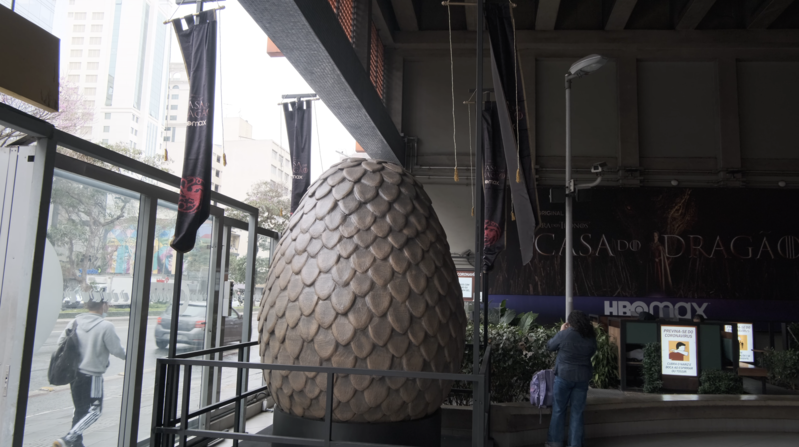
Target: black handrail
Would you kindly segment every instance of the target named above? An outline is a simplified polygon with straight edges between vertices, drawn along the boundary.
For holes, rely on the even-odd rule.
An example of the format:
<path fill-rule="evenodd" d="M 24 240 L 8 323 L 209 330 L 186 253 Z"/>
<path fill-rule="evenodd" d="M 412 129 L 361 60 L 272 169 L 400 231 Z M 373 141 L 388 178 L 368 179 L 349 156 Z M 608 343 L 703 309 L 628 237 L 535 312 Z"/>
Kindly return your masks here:
<path fill-rule="evenodd" d="M 258 345 L 259 341 L 252 341 L 246 342 L 233 344 L 215 348 L 211 348 L 203 350 L 184 353 L 176 355 L 170 359 L 189 359 L 194 357 L 198 357 L 236 349 L 244 348 L 253 346 Z"/>
<path fill-rule="evenodd" d="M 473 382 L 477 385 L 484 380 L 490 359 L 491 347 L 487 346 L 479 374 L 462 374 L 419 371 L 375 370 L 360 368 L 346 368 L 254 363 L 243 361 L 244 350 L 259 343 L 255 341 L 181 354 L 174 358 L 157 358 L 155 397 L 151 438 L 155 447 L 173 445 L 176 436 L 181 446 L 185 446 L 189 436 L 225 439 L 232 439 L 235 447 L 239 441 L 274 442 L 297 445 L 351 447 L 382 447 L 382 444 L 343 442 L 332 441 L 332 426 L 333 380 L 336 374 L 348 374 L 445 380 L 457 380 Z M 326 373 L 327 389 L 325 410 L 326 439 L 314 439 L 268 435 L 255 435 L 236 432 L 242 413 L 242 401 L 267 390 L 267 386 L 243 392 L 244 370 L 248 369 Z M 237 368 L 236 396 L 189 412 L 192 366 L 219 368 Z M 189 420 L 231 404 L 235 404 L 234 432 L 188 429 Z M 193 358 L 238 349 L 239 361 L 203 360 Z M 180 418 L 176 418 L 178 373 L 180 366 L 184 368 Z M 479 404 L 478 391 L 483 387 L 475 386 L 473 390 L 476 412 L 479 405 L 481 412 L 486 410 Z M 473 427 L 475 435 L 483 437 L 483 427 Z M 482 401 L 487 403 L 487 392 Z"/>

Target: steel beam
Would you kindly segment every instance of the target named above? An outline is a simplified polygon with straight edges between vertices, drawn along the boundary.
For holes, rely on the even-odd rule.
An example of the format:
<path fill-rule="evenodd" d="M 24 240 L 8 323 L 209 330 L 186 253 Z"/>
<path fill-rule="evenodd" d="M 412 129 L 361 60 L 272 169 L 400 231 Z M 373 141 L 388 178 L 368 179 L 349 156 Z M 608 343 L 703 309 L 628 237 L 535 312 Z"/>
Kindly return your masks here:
<path fill-rule="evenodd" d="M 577 54 L 584 55 L 592 51 L 631 51 L 642 52 L 656 50 L 678 50 L 682 52 L 698 50 L 716 50 L 720 49 L 769 51 L 774 50 L 799 49 L 799 41 L 794 30 L 771 30 L 767 33 L 753 33 L 746 30 L 719 30 L 703 33 L 687 33 L 665 30 L 627 30 L 623 33 L 608 33 L 603 30 L 565 30 L 555 33 L 526 30 L 517 30 L 518 48 L 522 50 L 548 51 L 562 53 L 573 51 Z M 396 32 L 394 36 L 394 47 L 416 58 L 427 57 L 426 51 L 441 50 L 448 52 L 449 42 L 447 30 L 442 31 Z M 471 56 L 474 50 L 475 32 L 463 31 L 452 31 L 452 47 L 457 51 L 467 51 Z M 772 56 L 759 56 L 754 55 L 753 59 L 768 60 Z"/>
<path fill-rule="evenodd" d="M 631 14 L 638 0 L 616 0 L 613 5 L 605 26 L 605 31 L 618 30 L 624 30 Z"/>
<path fill-rule="evenodd" d="M 561 0 L 538 0 L 538 7 L 536 16 L 535 29 L 541 31 L 554 31 Z"/>
<path fill-rule="evenodd" d="M 391 117 L 374 87 L 328 3 L 314 0 L 240 0 L 241 4 L 254 20 L 274 42 L 330 110 L 371 157 L 402 164 L 405 159 L 404 142 Z"/>
<path fill-rule="evenodd" d="M 125 380 L 123 386 L 118 445 L 126 447 L 136 446 L 138 437 L 139 412 L 141 405 L 141 397 L 145 352 L 151 280 L 154 249 L 154 239 L 158 199 L 142 195 L 139 206 L 132 291 L 131 313 L 127 341 L 127 356 L 124 373 Z"/>
<path fill-rule="evenodd" d="M 768 29 L 775 20 L 792 4 L 794 0 L 765 0 L 752 16 L 748 25 L 748 29 Z"/>
<path fill-rule="evenodd" d="M 418 19 L 414 4 L 414 0 L 391 0 L 394 11 L 400 30 L 405 31 L 419 31 Z"/>
<path fill-rule="evenodd" d="M 692 30 L 696 28 L 716 1 L 717 0 L 689 0 L 688 4 L 683 9 L 680 15 L 678 22 L 675 27 L 678 30 Z"/>

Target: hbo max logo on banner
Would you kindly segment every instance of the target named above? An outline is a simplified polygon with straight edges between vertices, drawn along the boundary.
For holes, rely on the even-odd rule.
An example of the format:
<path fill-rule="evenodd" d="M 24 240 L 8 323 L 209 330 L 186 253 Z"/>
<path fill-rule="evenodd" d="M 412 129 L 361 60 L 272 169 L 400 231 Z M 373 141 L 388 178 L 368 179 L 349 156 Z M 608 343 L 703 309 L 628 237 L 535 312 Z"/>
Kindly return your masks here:
<path fill-rule="evenodd" d="M 649 304 L 639 301 L 632 302 L 626 301 L 604 301 L 604 315 L 629 316 L 637 315 L 643 312 L 648 312 L 656 316 L 663 317 L 691 318 L 695 315 L 700 315 L 707 318 L 704 312 L 709 303 L 695 303 L 679 302 L 675 304 L 668 302 L 660 302 L 654 301 Z"/>

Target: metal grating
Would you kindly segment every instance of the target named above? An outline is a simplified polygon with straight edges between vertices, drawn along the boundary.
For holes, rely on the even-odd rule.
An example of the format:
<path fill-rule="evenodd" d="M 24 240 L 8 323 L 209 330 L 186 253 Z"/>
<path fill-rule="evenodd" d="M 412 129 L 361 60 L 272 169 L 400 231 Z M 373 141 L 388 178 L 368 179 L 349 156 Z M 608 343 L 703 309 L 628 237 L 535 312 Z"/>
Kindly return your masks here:
<path fill-rule="evenodd" d="M 353 0 L 338 0 L 338 7 L 337 14 L 339 21 L 347 36 L 351 43 L 353 39 Z"/>
<path fill-rule="evenodd" d="M 371 81 L 381 98 L 382 100 L 384 97 L 384 69 L 385 65 L 384 60 L 384 46 L 381 40 L 377 29 L 374 23 L 371 23 L 370 38 L 370 44 L 369 73 Z"/>

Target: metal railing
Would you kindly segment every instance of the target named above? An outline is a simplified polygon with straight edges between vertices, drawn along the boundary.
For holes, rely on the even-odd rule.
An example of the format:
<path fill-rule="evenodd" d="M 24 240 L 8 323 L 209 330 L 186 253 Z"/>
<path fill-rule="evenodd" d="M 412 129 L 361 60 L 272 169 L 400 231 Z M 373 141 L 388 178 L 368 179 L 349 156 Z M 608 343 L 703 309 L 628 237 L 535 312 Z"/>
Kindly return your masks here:
<path fill-rule="evenodd" d="M 347 374 L 474 382 L 472 411 L 483 415 L 484 424 L 472 424 L 472 447 L 486 445 L 488 404 L 487 381 L 491 347 L 487 346 L 478 374 L 469 374 L 403 371 L 399 370 L 379 370 L 356 368 L 324 367 L 244 362 L 244 353 L 248 348 L 258 345 L 256 341 L 176 355 L 172 358 L 161 358 L 157 360 L 151 439 L 153 447 L 174 446 L 176 440 L 181 447 L 186 446 L 189 437 L 216 439 L 231 439 L 235 447 L 241 441 L 265 442 L 326 447 L 351 447 L 356 444 L 360 447 L 382 447 L 390 444 L 369 443 L 332 440 L 332 427 L 334 378 L 336 374 Z M 245 371 L 250 369 L 326 373 L 325 438 L 320 439 L 245 433 L 240 431 L 243 402 L 251 396 L 267 391 L 268 387 L 264 386 L 244 392 Z M 189 407 L 192 369 L 196 367 L 237 368 L 236 383 L 236 396 L 190 412 Z M 231 404 L 235 404 L 235 421 L 232 432 L 194 429 L 189 427 L 189 420 Z M 238 351 L 238 361 L 198 360 L 193 358 L 217 354 L 234 349 Z M 180 398 L 181 412 L 177 414 L 180 371 L 183 367 L 183 385 Z"/>

